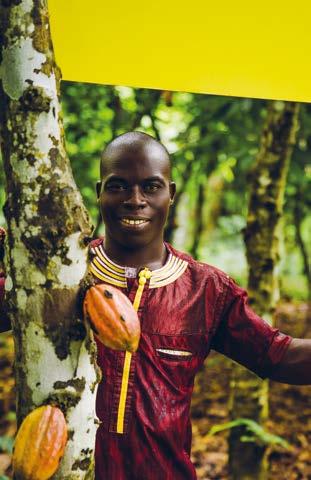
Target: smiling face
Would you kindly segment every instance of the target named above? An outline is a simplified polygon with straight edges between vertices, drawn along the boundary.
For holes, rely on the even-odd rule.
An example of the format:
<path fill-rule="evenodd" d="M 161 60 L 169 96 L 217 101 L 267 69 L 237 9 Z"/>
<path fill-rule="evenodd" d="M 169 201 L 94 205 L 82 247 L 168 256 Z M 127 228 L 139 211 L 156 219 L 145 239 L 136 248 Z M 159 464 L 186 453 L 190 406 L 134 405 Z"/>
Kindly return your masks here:
<path fill-rule="evenodd" d="M 101 214 L 105 224 L 106 242 L 113 244 L 125 249 L 140 249 L 146 247 L 156 249 L 162 247 L 164 226 L 167 218 L 170 202 L 175 192 L 175 184 L 170 181 L 170 167 L 168 155 L 160 143 L 141 134 L 135 141 L 119 143 L 105 151 L 102 161 L 102 182 L 98 184 L 98 194 Z"/>

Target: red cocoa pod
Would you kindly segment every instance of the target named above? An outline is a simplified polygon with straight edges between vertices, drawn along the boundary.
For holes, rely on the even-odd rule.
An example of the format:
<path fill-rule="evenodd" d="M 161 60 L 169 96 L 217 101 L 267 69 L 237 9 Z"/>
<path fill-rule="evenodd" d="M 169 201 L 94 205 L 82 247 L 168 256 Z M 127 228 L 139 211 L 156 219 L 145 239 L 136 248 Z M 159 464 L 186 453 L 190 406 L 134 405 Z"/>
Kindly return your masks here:
<path fill-rule="evenodd" d="M 106 284 L 98 284 L 88 289 L 84 299 L 83 309 L 85 318 L 89 320 L 91 326 L 99 340 L 107 347 L 117 350 L 126 350 L 134 353 L 138 347 L 140 336 L 140 322 L 131 302 L 121 291 L 116 288 Z"/>
<path fill-rule="evenodd" d="M 58 468 L 60 460 L 63 455 L 67 441 L 67 428 L 66 421 L 62 412 L 59 408 L 49 405 L 45 405 L 37 408 L 25 417 L 17 433 L 14 446 L 13 459 L 14 478 L 18 480 L 47 480 L 55 473 Z"/>

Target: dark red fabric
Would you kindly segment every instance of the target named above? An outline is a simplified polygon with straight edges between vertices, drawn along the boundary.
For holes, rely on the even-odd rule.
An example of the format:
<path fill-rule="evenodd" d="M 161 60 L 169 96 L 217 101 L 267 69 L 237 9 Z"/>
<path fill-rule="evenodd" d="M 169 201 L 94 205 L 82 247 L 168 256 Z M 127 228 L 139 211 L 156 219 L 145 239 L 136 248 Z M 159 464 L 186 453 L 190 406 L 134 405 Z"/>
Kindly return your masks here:
<path fill-rule="evenodd" d="M 125 434 L 116 433 L 117 410 L 120 393 L 124 356 L 124 352 L 114 351 L 98 343 L 98 361 L 103 373 L 103 378 L 99 386 L 96 405 L 97 414 L 101 422 L 96 438 L 96 480 L 196 480 L 195 469 L 190 459 L 191 437 L 191 427 L 189 415 L 191 397 L 195 375 L 212 347 L 239 362 L 263 377 L 269 374 L 269 370 L 280 361 L 292 338 L 272 328 L 255 314 L 246 304 L 246 292 L 235 284 L 226 274 L 211 266 L 199 262 L 167 245 L 168 251 L 189 262 L 188 268 L 176 281 L 160 288 L 144 289 L 139 315 L 141 321 L 142 333 L 139 348 L 132 361 L 125 413 Z M 172 357 L 157 351 L 158 348 L 165 349 L 185 350 L 191 352 L 191 357 Z M 128 288 L 121 290 L 133 301 L 138 286 L 137 279 L 131 279 L 128 283 Z"/>

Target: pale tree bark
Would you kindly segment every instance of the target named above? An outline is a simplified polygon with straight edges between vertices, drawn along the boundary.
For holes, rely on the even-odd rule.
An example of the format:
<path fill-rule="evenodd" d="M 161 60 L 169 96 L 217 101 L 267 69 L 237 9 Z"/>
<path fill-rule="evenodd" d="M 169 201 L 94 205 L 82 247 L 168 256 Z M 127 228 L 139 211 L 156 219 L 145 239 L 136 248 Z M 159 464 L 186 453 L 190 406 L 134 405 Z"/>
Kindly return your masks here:
<path fill-rule="evenodd" d="M 18 423 L 35 407 L 44 404 L 58 405 L 65 414 L 69 432 L 67 448 L 59 469 L 53 478 L 65 480 L 93 478 L 93 462 L 96 426 L 94 411 L 97 379 L 94 344 L 86 333 L 77 300 L 79 284 L 87 269 L 87 256 L 86 241 L 91 231 L 88 216 L 74 181 L 64 146 L 64 135 L 58 96 L 60 76 L 54 60 L 49 27 L 47 0 L 2 0 L 0 9 L 1 21 L 1 81 L 0 86 L 1 116 L 0 120 L 2 153 L 6 178 L 7 197 L 5 211 L 8 228 L 7 259 L 6 304 L 12 324 L 15 343 L 15 365 Z"/>
<path fill-rule="evenodd" d="M 273 323 L 273 316 L 277 300 L 279 299 L 278 271 L 280 238 L 280 222 L 283 211 L 283 201 L 287 175 L 290 158 L 295 141 L 298 122 L 298 103 L 270 102 L 268 108 L 267 117 L 261 137 L 261 143 L 256 162 L 251 173 L 250 184 L 250 196 L 247 223 L 244 236 L 249 270 L 248 289 L 250 304 L 254 310 L 268 322 Z M 263 381 L 250 372 L 236 365 L 232 378 L 231 401 L 231 412 L 233 418 L 250 418 L 262 424 L 267 418 L 268 414 L 268 385 L 267 380 Z M 246 431 L 242 428 L 231 430 L 229 445 L 230 470 L 234 480 L 265 480 L 267 476 L 267 464 L 265 456 L 265 447 L 252 442 L 241 442 L 240 438 Z"/>

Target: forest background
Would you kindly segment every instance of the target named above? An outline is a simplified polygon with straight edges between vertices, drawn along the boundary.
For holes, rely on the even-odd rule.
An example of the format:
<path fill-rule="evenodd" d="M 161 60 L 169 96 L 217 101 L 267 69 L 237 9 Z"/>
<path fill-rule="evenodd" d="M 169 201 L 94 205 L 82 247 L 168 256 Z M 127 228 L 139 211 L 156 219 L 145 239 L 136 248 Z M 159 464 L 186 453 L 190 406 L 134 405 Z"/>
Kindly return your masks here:
<path fill-rule="evenodd" d="M 223 269 L 244 287 L 247 283 L 247 265 L 243 235 L 246 224 L 251 173 L 258 151 L 269 102 L 265 101 L 184 93 L 62 82 L 62 97 L 67 151 L 70 158 L 74 176 L 94 224 L 94 235 L 103 234 L 96 203 L 95 184 L 98 179 L 100 153 L 105 144 L 117 135 L 135 129 L 151 134 L 165 144 L 172 156 L 173 166 L 173 178 L 177 185 L 178 193 L 165 235 L 177 248 L 191 253 L 194 257 Z M 281 298 L 277 312 L 277 324 L 284 332 L 297 336 L 311 336 L 308 303 L 311 295 L 310 272 L 311 193 L 311 105 L 300 104 L 299 126 L 288 173 L 282 222 L 282 240 L 279 270 Z M 207 435 L 212 425 L 229 422 L 230 374 L 230 361 L 213 354 L 198 377 L 193 402 L 194 436 L 193 456 L 200 479 L 227 478 L 228 450 L 227 446 L 228 430 L 213 436 Z M 270 392 L 270 418 L 266 428 L 288 441 L 291 448 L 271 443 L 268 450 L 271 478 L 311 478 L 311 460 L 308 446 L 311 440 L 310 406 L 308 400 L 309 387 L 281 387 L 273 383 Z M 0 433 L 0 475 L 10 475 L 9 454 L 15 429 L 13 379 L 11 368 L 13 356 L 11 334 L 1 334 Z M 5 200 L 3 168 L 0 167 L 0 201 L 2 206 Z M 273 107 L 282 109 L 283 102 L 275 101 Z M 0 211 L 0 225 L 5 226 L 4 216 Z"/>

